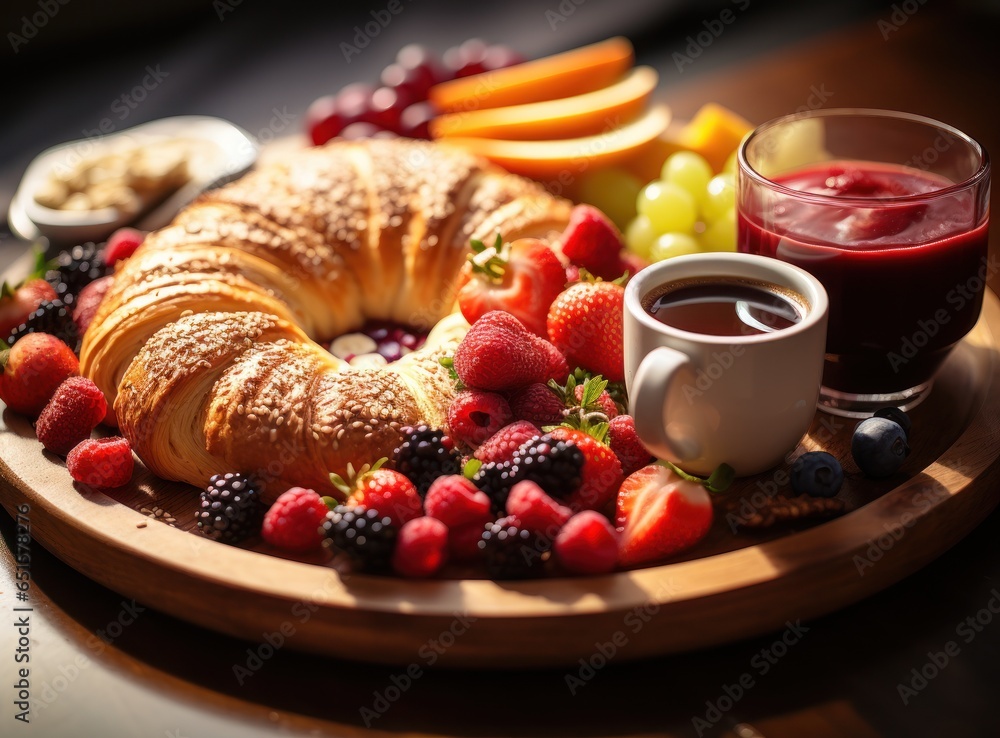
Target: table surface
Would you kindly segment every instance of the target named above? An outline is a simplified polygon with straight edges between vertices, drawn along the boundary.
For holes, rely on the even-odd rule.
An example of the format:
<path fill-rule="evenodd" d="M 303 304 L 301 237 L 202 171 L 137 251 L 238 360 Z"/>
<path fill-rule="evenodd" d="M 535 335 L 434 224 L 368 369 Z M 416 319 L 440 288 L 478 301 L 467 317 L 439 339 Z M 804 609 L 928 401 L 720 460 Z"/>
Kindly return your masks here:
<path fill-rule="evenodd" d="M 427 671 L 407 684 L 404 670 L 334 661 L 223 637 L 139 606 L 91 582 L 35 544 L 31 546 L 30 639 L 31 723 L 14 727 L 16 667 L 14 552 L 18 544 L 15 520 L 0 513 L 0 591 L 4 616 L 0 631 L 0 734 L 141 736 L 386 735 L 716 735 L 771 738 L 813 736 L 992 736 L 1000 733 L 994 697 L 1000 686 L 1000 612 L 1000 514 L 995 513 L 960 544 L 912 577 L 853 607 L 804 624 L 794 646 L 773 648 L 781 633 L 716 649 L 639 663 L 610 663 L 571 692 L 563 670 L 494 673 Z M 373 78 L 401 44 L 417 39 L 442 47 L 477 33 L 537 56 L 621 32 L 636 41 L 639 60 L 661 70 L 660 98 L 686 119 L 705 101 L 717 101 L 759 122 L 803 106 L 896 108 L 944 119 L 1000 152 L 997 21 L 986 5 L 846 2 L 827 10 L 745 0 L 691 5 L 657 2 L 586 3 L 582 0 L 470 8 L 457 15 L 440 1 L 409 5 L 347 66 L 338 46 L 371 17 L 359 7 L 313 16 L 222 0 L 206 10 L 179 3 L 147 44 L 127 42 L 115 57 L 113 36 L 86 36 L 94 51 L 80 64 L 52 62 L 56 42 L 73 45 L 74 3 L 63 7 L 20 54 L 0 54 L 2 77 L 24 109 L 0 124 L 0 201 L 4 206 L 33 153 L 96 126 L 144 65 L 161 63 L 170 76 L 122 126 L 182 112 L 222 115 L 265 137 L 296 131 L 308 101 L 351 80 Z M 736 17 L 690 64 L 677 62 L 689 42 L 728 6 Z M 24 252 L 27 244 L 0 234 L 0 268 Z M 134 34 L 138 20 L 119 19 L 117 33 Z M 20 28 L 20 12 L 6 12 L 9 28 Z M 956 643 L 945 665 L 941 653 L 951 641 Z"/>

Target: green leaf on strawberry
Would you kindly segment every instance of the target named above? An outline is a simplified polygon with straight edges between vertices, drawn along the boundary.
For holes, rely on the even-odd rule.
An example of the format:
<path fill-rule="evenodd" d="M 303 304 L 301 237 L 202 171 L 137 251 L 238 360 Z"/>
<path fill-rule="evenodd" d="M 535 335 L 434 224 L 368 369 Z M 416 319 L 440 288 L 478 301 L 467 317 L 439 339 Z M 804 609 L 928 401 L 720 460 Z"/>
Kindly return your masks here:
<path fill-rule="evenodd" d="M 350 495 L 359 485 L 363 483 L 365 478 L 380 468 L 388 461 L 388 457 L 382 457 L 373 464 L 366 463 L 356 470 L 354 468 L 352 463 L 348 462 L 345 472 L 346 478 L 336 473 L 330 473 L 329 478 L 334 487 L 346 497 Z"/>
<path fill-rule="evenodd" d="M 454 358 L 451 356 L 444 356 L 439 359 L 439 364 L 447 369 L 448 369 L 450 378 L 455 382 L 455 388 L 457 392 L 467 388 L 460 378 L 454 366 Z"/>
<path fill-rule="evenodd" d="M 473 252 L 469 258 L 473 273 L 480 274 L 497 284 L 501 281 L 506 270 L 507 262 L 506 256 L 503 252 L 503 238 L 499 232 L 493 245 L 488 247 L 483 241 L 476 239 L 471 239 L 470 246 Z"/>
<path fill-rule="evenodd" d="M 724 492 L 731 485 L 735 478 L 734 469 L 727 464 L 721 464 L 706 478 L 699 477 L 688 473 L 684 471 L 669 461 L 664 460 L 660 460 L 656 463 L 671 470 L 685 480 L 696 482 L 703 485 L 708 491 L 718 493 Z"/>

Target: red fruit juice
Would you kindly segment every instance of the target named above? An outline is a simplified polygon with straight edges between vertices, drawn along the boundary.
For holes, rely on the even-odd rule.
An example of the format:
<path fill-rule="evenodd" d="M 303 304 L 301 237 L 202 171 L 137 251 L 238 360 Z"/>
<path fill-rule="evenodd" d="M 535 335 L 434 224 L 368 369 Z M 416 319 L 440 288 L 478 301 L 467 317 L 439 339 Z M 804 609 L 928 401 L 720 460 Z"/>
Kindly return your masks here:
<path fill-rule="evenodd" d="M 988 269 L 987 256 L 988 212 L 973 202 L 973 191 L 939 192 L 953 183 L 943 177 L 907 167 L 870 162 L 833 161 L 807 167 L 772 178 L 780 186 L 769 190 L 743 188 L 738 217 L 738 250 L 774 257 L 807 269 L 824 284 L 831 302 L 823 385 L 831 389 L 856 394 L 880 394 L 907 390 L 929 380 L 952 348 L 975 324 L 980 312 Z M 980 222 L 974 222 L 976 212 L 982 213 Z"/>

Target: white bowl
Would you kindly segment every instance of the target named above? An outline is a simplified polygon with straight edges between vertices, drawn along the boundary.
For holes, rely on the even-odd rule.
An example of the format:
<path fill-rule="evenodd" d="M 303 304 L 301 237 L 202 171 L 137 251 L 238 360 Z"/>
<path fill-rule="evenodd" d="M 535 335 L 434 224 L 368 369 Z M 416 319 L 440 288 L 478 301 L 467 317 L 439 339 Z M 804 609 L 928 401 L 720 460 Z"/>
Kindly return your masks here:
<path fill-rule="evenodd" d="M 178 116 L 154 121 L 100 137 L 72 141 L 45 150 L 30 163 L 11 202 L 9 216 L 11 228 L 22 237 L 32 241 L 41 235 L 58 244 L 103 240 L 119 227 L 130 225 L 143 230 L 152 230 L 166 225 L 181 208 L 202 192 L 241 176 L 255 164 L 259 152 L 258 145 L 251 135 L 236 125 L 219 118 L 204 116 Z M 199 139 L 213 145 L 206 148 L 207 155 L 194 157 L 188 162 L 191 180 L 152 209 L 137 215 L 124 213 L 112 208 L 84 211 L 57 210 L 40 205 L 33 197 L 54 169 L 69 167 L 80 160 L 97 154 L 123 137 L 139 142 L 167 138 Z"/>

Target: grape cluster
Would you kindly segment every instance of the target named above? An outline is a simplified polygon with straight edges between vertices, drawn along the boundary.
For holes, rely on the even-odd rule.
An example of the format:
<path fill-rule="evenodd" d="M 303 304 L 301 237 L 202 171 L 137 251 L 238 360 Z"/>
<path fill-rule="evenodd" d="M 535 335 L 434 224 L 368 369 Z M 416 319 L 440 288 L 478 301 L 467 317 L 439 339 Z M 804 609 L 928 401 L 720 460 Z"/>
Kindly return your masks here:
<path fill-rule="evenodd" d="M 480 39 L 469 39 L 460 45 L 450 48 L 440 57 L 427 47 L 417 44 L 406 45 L 398 52 L 395 62 L 382 69 L 378 85 L 359 82 L 347 85 L 336 94 L 320 97 L 311 104 L 306 115 L 307 132 L 314 145 L 320 145 L 337 136 L 347 139 L 402 136 L 429 139 L 429 123 L 437 112 L 428 100 L 428 93 L 433 84 L 518 64 L 523 58 L 504 45 L 490 45 Z"/>
<path fill-rule="evenodd" d="M 637 215 L 628 225 L 625 235 L 628 249 L 653 263 L 674 256 L 711 251 L 736 251 L 735 194 L 735 153 L 729 157 L 721 173 L 715 174 L 705 158 L 691 150 L 673 153 L 664 163 L 660 178 L 649 183 L 639 192 L 636 202 Z"/>

